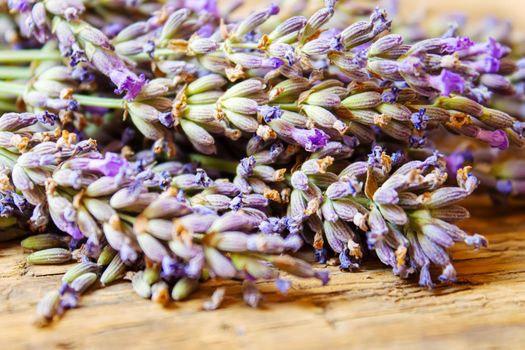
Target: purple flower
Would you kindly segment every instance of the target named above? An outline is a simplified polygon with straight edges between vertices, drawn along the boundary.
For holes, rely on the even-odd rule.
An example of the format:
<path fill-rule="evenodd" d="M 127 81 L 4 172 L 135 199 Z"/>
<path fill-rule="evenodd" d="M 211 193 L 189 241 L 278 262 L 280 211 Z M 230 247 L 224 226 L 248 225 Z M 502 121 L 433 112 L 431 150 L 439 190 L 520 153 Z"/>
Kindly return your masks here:
<path fill-rule="evenodd" d="M 218 6 L 217 5 L 217 1 L 215 0 L 187 0 L 186 2 L 185 0 L 183 7 L 190 9 L 198 13 L 202 11 L 217 16 L 219 16 Z"/>
<path fill-rule="evenodd" d="M 427 287 L 430 289 L 434 287 L 434 283 L 432 281 L 431 275 L 429 270 L 430 264 L 427 262 L 423 267 L 422 265 L 420 272 L 419 285 L 423 287 Z"/>
<path fill-rule="evenodd" d="M 29 209 L 30 207 L 29 203 L 28 202 L 24 197 L 20 195 L 15 192 L 12 192 L 11 195 L 13 204 L 17 207 L 20 212 L 24 212 L 24 211 Z"/>
<path fill-rule="evenodd" d="M 206 24 L 202 26 L 197 30 L 197 35 L 202 38 L 208 38 L 212 36 L 215 31 L 215 27 L 210 24 Z"/>
<path fill-rule="evenodd" d="M 73 100 L 68 100 L 66 109 L 69 111 L 77 111 L 79 107 L 79 105 L 77 101 Z"/>
<path fill-rule="evenodd" d="M 467 89 L 468 97 L 472 98 L 472 99 L 481 104 L 485 104 L 489 101 L 492 96 L 492 92 L 486 87 L 484 86 L 480 86 L 472 87 L 472 86 Z"/>
<path fill-rule="evenodd" d="M 348 270 L 352 266 L 352 262 L 351 262 L 349 257 L 347 253 L 348 253 L 348 249 L 344 249 L 339 255 L 340 266 L 339 266 L 341 270 Z"/>
<path fill-rule="evenodd" d="M 213 182 L 208 176 L 206 172 L 202 169 L 198 169 L 196 170 L 195 179 L 195 183 L 203 187 L 209 187 Z"/>
<path fill-rule="evenodd" d="M 242 194 L 240 194 L 236 196 L 230 201 L 229 207 L 231 210 L 236 211 L 242 208 L 243 204 L 242 200 L 243 198 Z"/>
<path fill-rule="evenodd" d="M 473 156 L 471 152 L 467 150 L 459 152 L 454 152 L 445 158 L 447 166 L 448 174 L 455 178 L 457 171 L 465 166 L 465 163 L 473 163 Z"/>
<path fill-rule="evenodd" d="M 122 94 L 123 92 L 127 92 L 123 99 L 132 100 L 139 95 L 143 87 L 146 83 L 145 76 L 142 74 L 139 76 L 126 69 L 124 70 L 115 70 L 111 72 L 109 76 L 112 81 L 117 87 L 115 90 L 115 94 Z"/>
<path fill-rule="evenodd" d="M 270 58 L 261 60 L 260 68 L 267 68 L 276 69 L 282 66 L 284 63 L 281 59 L 274 57 Z"/>
<path fill-rule="evenodd" d="M 103 27 L 102 30 L 105 35 L 110 38 L 112 38 L 118 35 L 119 33 L 125 26 L 123 23 L 115 22 L 116 23 L 111 23 Z"/>
<path fill-rule="evenodd" d="M 130 246 L 127 244 L 123 244 L 119 251 L 119 254 L 122 261 L 128 264 L 132 264 L 133 263 L 137 260 L 138 256 L 137 252 Z"/>
<path fill-rule="evenodd" d="M 488 243 L 485 237 L 482 236 L 478 234 L 475 234 L 471 236 L 467 236 L 464 241 L 467 245 L 472 246 L 478 249 L 482 247 L 487 247 Z"/>
<path fill-rule="evenodd" d="M 171 128 L 174 126 L 175 120 L 175 119 L 172 113 L 170 112 L 164 112 L 160 113 L 158 118 L 161 124 L 167 127 L 167 128 Z"/>
<path fill-rule="evenodd" d="M 390 28 L 391 21 L 387 19 L 387 14 L 385 10 L 380 8 L 376 7 L 370 17 L 370 21 L 373 25 L 373 34 L 374 36 Z"/>
<path fill-rule="evenodd" d="M 91 71 L 84 67 L 79 66 L 75 66 L 71 73 L 72 78 L 77 80 L 81 82 L 91 82 L 95 80 L 95 76 Z"/>
<path fill-rule="evenodd" d="M 87 58 L 84 51 L 75 43 L 71 45 L 71 46 L 66 54 L 66 56 L 70 58 L 70 66 L 74 67 L 78 65 L 81 62 L 86 62 Z"/>
<path fill-rule="evenodd" d="M 445 96 L 449 96 L 452 92 L 456 92 L 463 93 L 465 86 L 465 80 L 459 75 L 443 68 L 439 76 L 429 76 L 429 84 L 435 89 L 441 92 L 441 95 Z"/>
<path fill-rule="evenodd" d="M 258 112 L 263 118 L 267 123 L 271 122 L 272 120 L 280 118 L 284 112 L 283 112 L 279 106 L 275 106 L 263 105 L 256 108 Z"/>
<path fill-rule="evenodd" d="M 294 128 L 291 133 L 291 137 L 308 152 L 315 152 L 325 146 L 329 140 L 329 136 L 323 131 L 319 129 L 300 129 Z"/>
<path fill-rule="evenodd" d="M 259 224 L 259 229 L 262 233 L 269 234 L 281 233 L 283 231 L 287 228 L 288 221 L 288 217 L 285 216 L 281 218 L 273 217 L 271 217 L 264 221 Z"/>
<path fill-rule="evenodd" d="M 492 57 L 499 58 L 503 57 L 508 52 L 508 48 L 507 48 L 496 41 L 494 38 L 490 37 L 485 45 L 485 51 L 487 55 Z"/>
<path fill-rule="evenodd" d="M 420 130 L 426 129 L 428 123 L 430 119 L 428 115 L 426 114 L 426 110 L 427 109 L 423 108 L 417 112 L 412 114 L 410 119 L 415 128 L 415 129 Z"/>
<path fill-rule="evenodd" d="M 509 146 L 509 140 L 507 135 L 504 131 L 499 129 L 494 131 L 480 129 L 477 134 L 476 138 L 489 144 L 491 147 L 500 149 L 501 150 L 506 150 Z"/>
<path fill-rule="evenodd" d="M 421 136 L 417 135 L 411 135 L 409 139 L 409 143 L 410 147 L 415 148 L 420 148 L 425 146 L 427 142 L 427 139 L 425 135 Z"/>
<path fill-rule="evenodd" d="M 32 3 L 32 1 L 26 0 L 9 0 L 8 2 L 8 6 L 10 10 L 13 10 L 17 12 L 26 12 L 30 10 L 30 7 Z"/>
<path fill-rule="evenodd" d="M 371 165 L 382 165 L 382 160 L 383 148 L 380 146 L 374 146 L 371 153 L 369 154 L 368 155 L 368 164 Z"/>
<path fill-rule="evenodd" d="M 497 180 L 496 183 L 495 187 L 498 192 L 506 196 L 510 195 L 511 194 L 513 189 L 512 182 L 513 181 L 507 180 Z"/>
<path fill-rule="evenodd" d="M 275 280 L 275 284 L 277 288 L 281 294 L 286 295 L 291 286 L 291 282 L 288 280 L 278 278 Z"/>
<path fill-rule="evenodd" d="M 74 308 L 78 305 L 79 299 L 79 297 L 78 292 L 67 283 L 63 283 L 59 289 L 60 299 L 60 305 L 63 310 Z"/>
<path fill-rule="evenodd" d="M 287 222 L 286 220 L 287 228 L 290 234 L 301 234 L 303 230 L 303 227 L 302 218 L 298 217 L 288 217 L 288 218 Z"/>
<path fill-rule="evenodd" d="M 156 48 L 155 43 L 154 41 L 150 40 L 149 40 L 144 44 L 143 48 L 143 52 L 147 54 L 150 58 L 153 58 L 154 52 Z"/>
<path fill-rule="evenodd" d="M 339 36 L 335 36 L 330 39 L 330 46 L 331 50 L 338 51 L 343 51 L 345 47 L 341 37 Z"/>
<path fill-rule="evenodd" d="M 398 165 L 402 163 L 406 158 L 404 154 L 400 149 L 392 154 L 391 158 L 393 165 Z"/>
<path fill-rule="evenodd" d="M 446 265 L 442 272 L 442 274 L 438 277 L 440 281 L 444 282 L 446 281 L 455 282 L 456 280 L 456 271 L 453 266 L 452 264 L 447 264 L 449 265 Z"/>
<path fill-rule="evenodd" d="M 241 159 L 238 170 L 240 176 L 245 177 L 251 176 L 253 174 L 253 170 L 256 164 L 256 160 L 255 157 L 252 156 Z"/>
<path fill-rule="evenodd" d="M 272 158 L 276 158 L 284 151 L 284 147 L 282 143 L 278 142 L 273 144 L 272 144 L 270 148 L 270 153 Z"/>
<path fill-rule="evenodd" d="M 448 53 L 449 54 L 456 53 L 454 52 L 465 50 L 475 45 L 474 41 L 467 37 L 458 37 L 454 38 L 450 38 L 444 39 L 444 52 Z"/>
<path fill-rule="evenodd" d="M 521 137 L 523 137 L 523 133 L 525 130 L 525 122 L 515 121 L 513 125 L 512 126 L 512 130 Z"/>
<path fill-rule="evenodd" d="M 180 263 L 175 259 L 166 255 L 162 258 L 161 267 L 161 277 L 165 279 L 173 279 L 180 278 L 185 276 L 184 265 Z"/>
<path fill-rule="evenodd" d="M 127 159 L 121 157 L 115 153 L 107 152 L 102 159 L 91 159 L 87 162 L 86 167 L 87 170 L 96 171 L 101 173 L 107 176 L 115 176 L 122 172 L 128 165 Z"/>
<path fill-rule="evenodd" d="M 323 285 L 323 286 L 328 284 L 328 283 L 330 279 L 328 270 L 324 270 L 320 271 L 315 271 L 315 278 L 320 279 Z"/>
<path fill-rule="evenodd" d="M 388 103 L 392 103 L 396 102 L 397 97 L 399 94 L 399 90 L 397 87 L 393 86 L 390 91 L 383 92 L 381 97 L 382 101 L 383 102 Z"/>
<path fill-rule="evenodd" d="M 95 236 L 97 235 L 93 235 L 88 238 L 85 245 L 86 251 L 88 256 L 91 257 L 98 257 L 101 251 L 101 247 L 97 237 Z"/>
<path fill-rule="evenodd" d="M 269 15 L 277 15 L 279 13 L 280 9 L 278 5 L 272 3 L 268 8 L 267 10 L 268 10 Z"/>
<path fill-rule="evenodd" d="M 308 184 L 308 178 L 306 174 L 304 172 L 300 171 L 296 171 L 292 174 L 291 179 L 291 183 L 293 187 L 299 190 L 303 191 L 307 191 L 309 187 Z"/>
<path fill-rule="evenodd" d="M 48 111 L 43 111 L 36 114 L 35 115 L 38 121 L 43 124 L 48 125 L 54 125 L 56 120 L 58 120 L 58 116 Z"/>
<path fill-rule="evenodd" d="M 323 247 L 324 248 L 318 249 L 316 249 L 314 254 L 315 260 L 321 264 L 325 264 L 327 260 L 327 249 Z"/>

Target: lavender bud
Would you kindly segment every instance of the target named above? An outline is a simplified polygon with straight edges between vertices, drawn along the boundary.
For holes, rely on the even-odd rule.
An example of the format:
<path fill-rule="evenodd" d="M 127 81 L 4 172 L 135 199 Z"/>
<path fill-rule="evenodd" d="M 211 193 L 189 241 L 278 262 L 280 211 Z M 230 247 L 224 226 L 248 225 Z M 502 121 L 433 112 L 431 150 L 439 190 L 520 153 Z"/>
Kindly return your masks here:
<path fill-rule="evenodd" d="M 135 274 L 134 274 L 131 280 L 133 289 L 140 297 L 147 299 L 151 298 L 151 293 L 152 293 L 150 284 L 145 281 L 144 276 L 144 271 L 139 271 Z"/>
<path fill-rule="evenodd" d="M 78 294 L 82 294 L 86 291 L 97 281 L 98 277 L 96 273 L 90 272 L 88 272 L 81 275 L 74 279 L 71 283 L 71 288 Z"/>
<path fill-rule="evenodd" d="M 300 39 L 301 43 L 305 42 L 317 32 L 326 22 L 330 20 L 334 13 L 334 10 L 330 8 L 321 8 L 311 16 L 302 30 Z"/>
<path fill-rule="evenodd" d="M 87 262 L 82 262 L 78 264 L 71 268 L 63 275 L 62 280 L 63 283 L 71 283 L 79 277 L 85 274 L 98 271 L 99 267 L 100 266 L 95 263 L 91 263 L 93 262 L 85 261 Z"/>
<path fill-rule="evenodd" d="M 42 234 L 31 236 L 25 239 L 20 242 L 21 246 L 25 249 L 32 250 L 41 250 L 51 248 L 66 248 L 67 246 L 68 240 L 67 236 L 63 236 L 49 233 L 47 234 Z"/>
<path fill-rule="evenodd" d="M 233 278 L 236 274 L 236 270 L 234 266 L 230 260 L 222 254 L 216 249 L 211 247 L 205 247 L 204 250 L 206 261 L 209 265 L 211 269 L 218 277 L 225 278 Z"/>
<path fill-rule="evenodd" d="M 141 234 L 137 236 L 137 240 L 144 253 L 147 257 L 153 261 L 160 262 L 162 261 L 163 257 L 167 256 L 168 252 L 166 248 L 155 238 L 148 234 Z"/>
<path fill-rule="evenodd" d="M 166 21 L 163 27 L 159 37 L 160 41 L 172 38 L 179 29 L 184 22 L 186 21 L 190 14 L 190 10 L 184 8 L 176 11 L 171 14 Z"/>
<path fill-rule="evenodd" d="M 249 15 L 243 20 L 239 23 L 232 37 L 240 41 L 244 35 L 252 31 L 258 27 L 266 21 L 270 16 L 275 15 L 279 13 L 279 6 L 272 4 L 267 9 L 257 11 Z"/>
<path fill-rule="evenodd" d="M 368 50 L 368 56 L 378 56 L 402 44 L 403 44 L 403 39 L 401 35 L 395 34 L 389 34 L 379 39 L 372 44 Z"/>
<path fill-rule="evenodd" d="M 27 256 L 27 262 L 31 264 L 39 265 L 50 264 L 62 264 L 70 261 L 72 257 L 71 253 L 67 250 L 62 248 L 50 248 L 35 252 Z"/>
<path fill-rule="evenodd" d="M 372 108 L 378 106 L 381 102 L 381 94 L 371 91 L 360 93 L 348 97 L 341 102 L 341 105 L 347 108 L 352 109 L 361 109 Z"/>
<path fill-rule="evenodd" d="M 172 290 L 171 294 L 171 298 L 176 301 L 180 301 L 185 299 L 192 293 L 196 290 L 199 284 L 197 280 L 184 277 L 177 281 Z"/>
<path fill-rule="evenodd" d="M 269 40 L 274 40 L 300 30 L 306 25 L 307 21 L 306 17 L 300 16 L 295 16 L 286 20 L 278 25 L 268 36 Z"/>
<path fill-rule="evenodd" d="M 123 277 L 126 271 L 126 267 L 118 254 L 116 254 L 113 258 L 110 263 L 106 268 L 100 278 L 100 281 L 103 286 L 108 284 Z"/>

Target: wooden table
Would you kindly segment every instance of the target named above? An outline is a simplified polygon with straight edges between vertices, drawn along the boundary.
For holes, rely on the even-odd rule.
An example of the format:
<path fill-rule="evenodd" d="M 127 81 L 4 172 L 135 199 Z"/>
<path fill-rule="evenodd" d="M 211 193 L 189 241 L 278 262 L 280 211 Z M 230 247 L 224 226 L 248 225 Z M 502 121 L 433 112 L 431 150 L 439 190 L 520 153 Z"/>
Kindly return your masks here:
<path fill-rule="evenodd" d="M 237 283 L 227 283 L 227 296 L 222 308 L 212 312 L 200 311 L 202 303 L 219 283 L 210 282 L 188 301 L 172 305 L 164 309 L 135 295 L 128 282 L 124 282 L 91 292 L 82 298 L 80 308 L 68 312 L 60 322 L 46 329 L 34 328 L 31 323 L 37 301 L 49 290 L 56 288 L 67 266 L 26 266 L 23 253 L 17 242 L 0 244 L 0 348 L 41 349 L 112 349 L 128 348 L 183 349 L 187 348 L 256 349 L 296 349 L 399 348 L 524 348 L 525 337 L 525 207 L 509 209 L 492 207 L 486 198 L 477 198 L 466 203 L 474 218 L 460 223 L 465 230 L 485 234 L 490 242 L 489 248 L 476 252 L 461 246 L 452 249 L 459 280 L 455 285 L 443 285 L 431 290 L 421 289 L 414 280 L 402 281 L 377 262 L 368 261 L 360 272 L 345 273 L 332 268 L 332 279 L 328 287 L 321 287 L 318 281 L 296 281 L 288 296 L 279 296 L 271 283 L 261 284 L 266 299 L 261 308 L 252 310 L 240 302 L 241 289 Z M 508 15 L 522 28 L 523 0 L 488 1 L 470 0 L 456 1 L 426 1 L 433 12 L 453 9 L 478 14 Z M 421 5 L 421 0 L 403 0 L 404 9 L 410 13 Z"/>
<path fill-rule="evenodd" d="M 13 348 L 32 349 L 51 348 L 76 349 L 131 348 L 182 349 L 199 347 L 229 349 L 339 349 L 351 347 L 360 348 L 408 348 L 419 347 L 427 349 L 448 347 L 501 348 L 522 348 L 525 341 L 525 232 L 524 207 L 512 209 L 495 208 L 483 197 L 467 202 L 474 218 L 460 224 L 466 231 L 484 233 L 490 242 L 489 248 L 477 252 L 460 245 L 452 250 L 459 281 L 454 285 L 443 285 L 431 290 L 419 288 L 415 280 L 402 281 L 378 263 L 368 262 L 360 272 L 346 273 L 331 267 L 332 279 L 328 287 L 321 287 L 318 281 L 296 280 L 288 296 L 279 296 L 271 283 L 261 285 L 266 300 L 260 309 L 251 309 L 240 302 L 241 292 L 238 283 L 227 283 L 227 297 L 221 309 L 210 312 L 200 311 L 201 303 L 211 294 L 217 283 L 209 283 L 189 301 L 171 305 L 164 309 L 135 295 L 128 282 L 124 282 L 88 293 L 82 300 L 80 308 L 69 311 L 61 321 L 46 329 L 36 329 L 30 324 L 36 303 L 45 292 L 58 286 L 61 274 L 68 266 L 25 266 L 23 251 L 16 242 L 0 245 L 0 344 Z"/>

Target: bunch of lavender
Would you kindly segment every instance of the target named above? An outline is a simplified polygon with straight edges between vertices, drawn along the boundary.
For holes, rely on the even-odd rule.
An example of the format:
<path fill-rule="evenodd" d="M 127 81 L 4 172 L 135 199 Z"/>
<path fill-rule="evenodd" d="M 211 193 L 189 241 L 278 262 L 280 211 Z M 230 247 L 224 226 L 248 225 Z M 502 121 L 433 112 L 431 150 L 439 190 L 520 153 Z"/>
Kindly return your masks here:
<path fill-rule="evenodd" d="M 163 24 L 157 16 L 123 29 L 114 39 L 114 50 L 108 38 L 91 27 L 79 23 L 75 28 L 62 20 L 57 30 L 60 47 L 66 47 L 74 65 L 78 64 L 74 48 L 93 53 L 85 58 L 97 70 L 111 79 L 119 92 L 127 91 L 126 99 L 136 98 L 157 109 L 158 114 L 148 106 L 148 112 L 134 119 L 147 137 L 154 139 L 159 138 L 158 123 L 174 127 L 171 117 L 165 114 L 169 102 L 163 97 L 176 96 L 172 106 L 175 116 L 187 108 L 187 95 L 180 85 L 200 75 L 199 66 L 225 76 L 231 81 L 264 75 L 267 84 L 260 84 L 251 100 L 233 100 L 247 104 L 225 115 L 228 123 L 218 126 L 217 119 L 221 119 L 222 99 L 232 94 L 219 95 L 218 86 L 210 86 L 218 91 L 193 98 L 196 103 L 218 106 L 219 111 L 213 115 L 207 112 L 206 129 L 237 139 L 239 134 L 231 128 L 254 133 L 252 125 L 244 130 L 227 117 L 234 113 L 248 123 L 249 116 L 259 113 L 267 106 L 293 111 L 304 111 L 307 116 L 322 114 L 316 122 L 325 128 L 335 128 L 330 122 L 339 119 L 334 131 L 340 134 L 354 134 L 364 141 L 372 141 L 376 127 L 391 137 L 417 147 L 425 146 L 427 130 L 442 125 L 452 131 L 487 142 L 493 147 L 506 148 L 509 143 L 522 145 L 516 120 L 505 113 L 484 107 L 475 101 L 458 96 L 446 97 L 454 92 L 474 96 L 479 76 L 476 70 L 494 69 L 482 65 L 492 61 L 496 67 L 507 50 L 497 43 L 475 44 L 467 38 L 447 38 L 423 41 L 414 45 L 405 45 L 399 35 L 386 35 L 390 22 L 383 11 L 373 11 L 368 21 L 360 21 L 343 29 L 324 31 L 316 38 L 317 33 L 334 14 L 333 3 L 329 2 L 326 7 L 314 13 L 311 18 L 291 17 L 266 35 L 257 29 L 279 10 L 273 6 L 253 14 L 239 23 L 216 30 L 206 25 L 194 32 L 195 23 L 192 10 L 184 9 L 173 12 Z M 141 96 L 144 79 L 130 71 L 124 63 L 130 60 L 143 60 L 145 47 L 152 49 L 148 53 L 158 72 L 166 77 L 152 80 Z M 92 100 L 91 102 L 118 108 L 127 106 L 117 102 Z M 446 63 L 462 55 L 464 62 Z M 250 97 L 247 89 L 240 97 Z M 346 121 L 351 126 L 346 128 L 341 124 Z M 320 79 L 326 80 L 319 86 Z M 195 133 L 202 133 L 201 127 Z"/>
<path fill-rule="evenodd" d="M 253 281 L 273 278 L 284 293 L 290 284 L 279 277 L 279 271 L 328 281 L 326 274 L 291 256 L 305 242 L 314 247 L 320 263 L 335 261 L 344 270 L 358 267 L 364 254 L 372 253 L 404 279 L 417 271 L 422 286 L 432 287 L 431 265 L 441 268 L 440 281 L 454 281 L 456 277 L 447 249 L 459 240 L 478 249 L 488 243 L 481 235 L 469 236 L 452 222 L 468 217 L 468 211 L 455 203 L 471 194 L 479 182 L 469 168 L 454 162 L 457 186 L 446 185 L 454 155 L 445 157 L 435 150 L 433 142 L 445 130 L 502 149 L 523 144 L 519 120 L 486 104 L 487 76 L 503 76 L 504 61 L 510 50 L 492 39 L 483 44 L 455 35 L 406 42 L 401 35 L 390 33 L 391 21 L 384 10 L 364 6 L 362 11 L 344 13 L 333 0 L 308 16 L 278 17 L 280 7 L 271 5 L 236 22 L 220 15 L 212 0 L 186 6 L 178 1 L 151 2 L 156 12 L 147 19 L 145 8 L 130 17 L 138 20 L 110 30 L 82 2 L 70 1 L 14 1 L 9 3 L 21 34 L 40 42 L 51 41 L 40 49 L 18 50 L 13 61 L 0 52 L 0 61 L 12 64 L 32 61 L 31 66 L 0 69 L 1 109 L 25 111 L 0 117 L 0 156 L 5 194 L 5 227 L 21 224 L 34 232 L 48 230 L 53 233 L 32 236 L 23 241 L 23 247 L 36 251 L 27 257 L 30 263 L 64 263 L 75 257 L 82 261 L 65 275 L 60 289 L 47 295 L 39 306 L 40 321 L 47 322 L 78 303 L 78 297 L 99 279 L 103 286 L 127 275 L 139 295 L 163 303 L 184 298 L 209 277 L 244 280 L 246 302 L 255 307 L 261 297 Z M 132 138 L 123 131 L 115 140 L 104 131 L 122 116 L 144 137 Z M 106 150 L 117 149 L 121 153 L 101 152 L 88 135 L 95 135 Z M 205 308 L 218 307 L 223 291 L 219 289 Z M 111 9 L 111 5 L 101 0 L 100 7 Z"/>
<path fill-rule="evenodd" d="M 128 270 L 138 271 L 132 278 L 134 287 L 140 295 L 164 304 L 171 299 L 181 300 L 195 289 L 200 281 L 211 277 L 245 280 L 245 302 L 256 307 L 261 296 L 253 282 L 260 279 L 275 279 L 280 290 L 285 293 L 291 282 L 278 278 L 280 270 L 301 277 L 316 277 L 326 283 L 328 279 L 326 272 L 315 271 L 305 262 L 284 254 L 298 250 L 302 244 L 301 238 L 296 234 L 283 238 L 278 234 L 260 233 L 259 227 L 269 219 L 265 211 L 269 200 L 256 193 L 239 197 L 240 190 L 228 180 L 211 180 L 201 168 L 191 173 L 191 168 L 177 162 L 167 162 L 156 165 L 153 151 L 139 152 L 132 161 L 112 153 L 100 154 L 92 140 L 76 142 L 74 135 L 66 132 L 53 139 L 34 145 L 38 133 L 25 143 L 23 152 L 20 156 L 5 150 L 2 159 L 5 169 L 5 188 L 9 187 L 12 201 L 23 212 L 22 205 L 30 205 L 34 208 L 30 222 L 35 230 L 45 228 L 49 219 L 57 229 L 68 234 L 70 239 L 52 234 L 35 235 L 24 240 L 22 244 L 25 248 L 37 251 L 28 256 L 28 262 L 35 264 L 52 264 L 69 262 L 73 255 L 63 246 L 67 244 L 72 248 L 81 247 L 76 255 L 82 262 L 66 273 L 59 293 L 52 293 L 44 299 L 39 309 L 42 322 L 49 321 L 66 309 L 76 306 L 79 295 L 98 279 L 103 286 L 123 277 Z M 7 114 L 0 118 L 5 129 L 14 130 L 13 121 L 17 119 L 17 127 L 22 129 L 21 120 L 25 117 L 26 125 L 37 122 L 34 116 Z M 22 192 L 29 202 L 25 204 L 16 191 Z"/>
<path fill-rule="evenodd" d="M 407 38 L 410 43 L 436 36 L 447 37 L 453 37 L 459 35 L 467 35 L 475 40 L 486 41 L 488 45 L 496 47 L 495 42 L 501 42 L 513 50 L 499 61 L 494 61 L 494 69 L 490 72 L 479 72 L 479 91 L 484 93 L 478 96 L 488 107 L 506 112 L 517 117 L 512 124 L 512 128 L 518 135 L 522 135 L 525 125 L 522 105 L 523 101 L 523 43 L 515 39 L 517 36 L 513 34 L 512 24 L 507 21 L 490 18 L 486 18 L 472 26 L 467 26 L 467 17 L 460 15 L 446 16 L 426 21 L 431 23 L 431 27 L 422 27 L 420 23 L 427 18 L 420 18 L 416 21 L 411 21 L 407 23 L 398 23 L 394 31 L 408 34 L 417 33 Z M 494 199 L 499 200 L 508 196 L 520 198 L 524 195 L 520 185 L 522 177 L 519 172 L 522 155 L 515 152 L 494 152 L 468 144 L 463 144 L 455 149 L 451 149 L 448 157 L 449 169 L 452 175 L 461 165 L 470 165 L 474 167 L 474 171 L 481 181 L 481 187 L 489 192 Z"/>

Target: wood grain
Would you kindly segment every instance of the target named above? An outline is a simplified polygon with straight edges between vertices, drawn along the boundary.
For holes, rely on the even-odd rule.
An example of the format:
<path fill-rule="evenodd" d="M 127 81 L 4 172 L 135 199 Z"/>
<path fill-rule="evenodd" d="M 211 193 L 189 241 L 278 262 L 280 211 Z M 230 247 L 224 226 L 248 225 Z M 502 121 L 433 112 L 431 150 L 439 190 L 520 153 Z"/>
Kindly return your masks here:
<path fill-rule="evenodd" d="M 458 283 L 428 290 L 418 287 L 416 281 L 403 281 L 392 275 L 388 269 L 372 261 L 367 262 L 362 270 L 352 273 L 341 272 L 333 267 L 330 285 L 322 288 L 317 281 L 296 280 L 288 296 L 279 296 L 271 283 L 260 284 L 266 299 L 261 309 L 250 309 L 240 302 L 240 286 L 236 283 L 209 282 L 189 301 L 172 305 L 164 309 L 135 295 L 127 282 L 89 292 L 82 300 L 80 308 L 68 312 L 61 321 L 46 329 L 37 329 L 30 325 L 36 303 L 45 292 L 58 286 L 61 274 L 68 266 L 25 266 L 23 253 L 16 242 L 0 245 L 0 343 L 8 348 L 45 349 L 170 348 L 176 349 L 197 348 L 266 349 L 373 348 L 494 348 L 522 348 L 525 337 L 525 225 L 522 206 L 512 210 L 492 207 L 484 197 L 467 202 L 475 219 L 466 220 L 461 226 L 470 232 L 485 233 L 490 242 L 490 248 L 475 252 L 460 245 L 452 250 L 459 277 Z M 227 286 L 227 298 L 222 308 L 212 312 L 200 311 L 202 303 L 218 284 Z"/>

